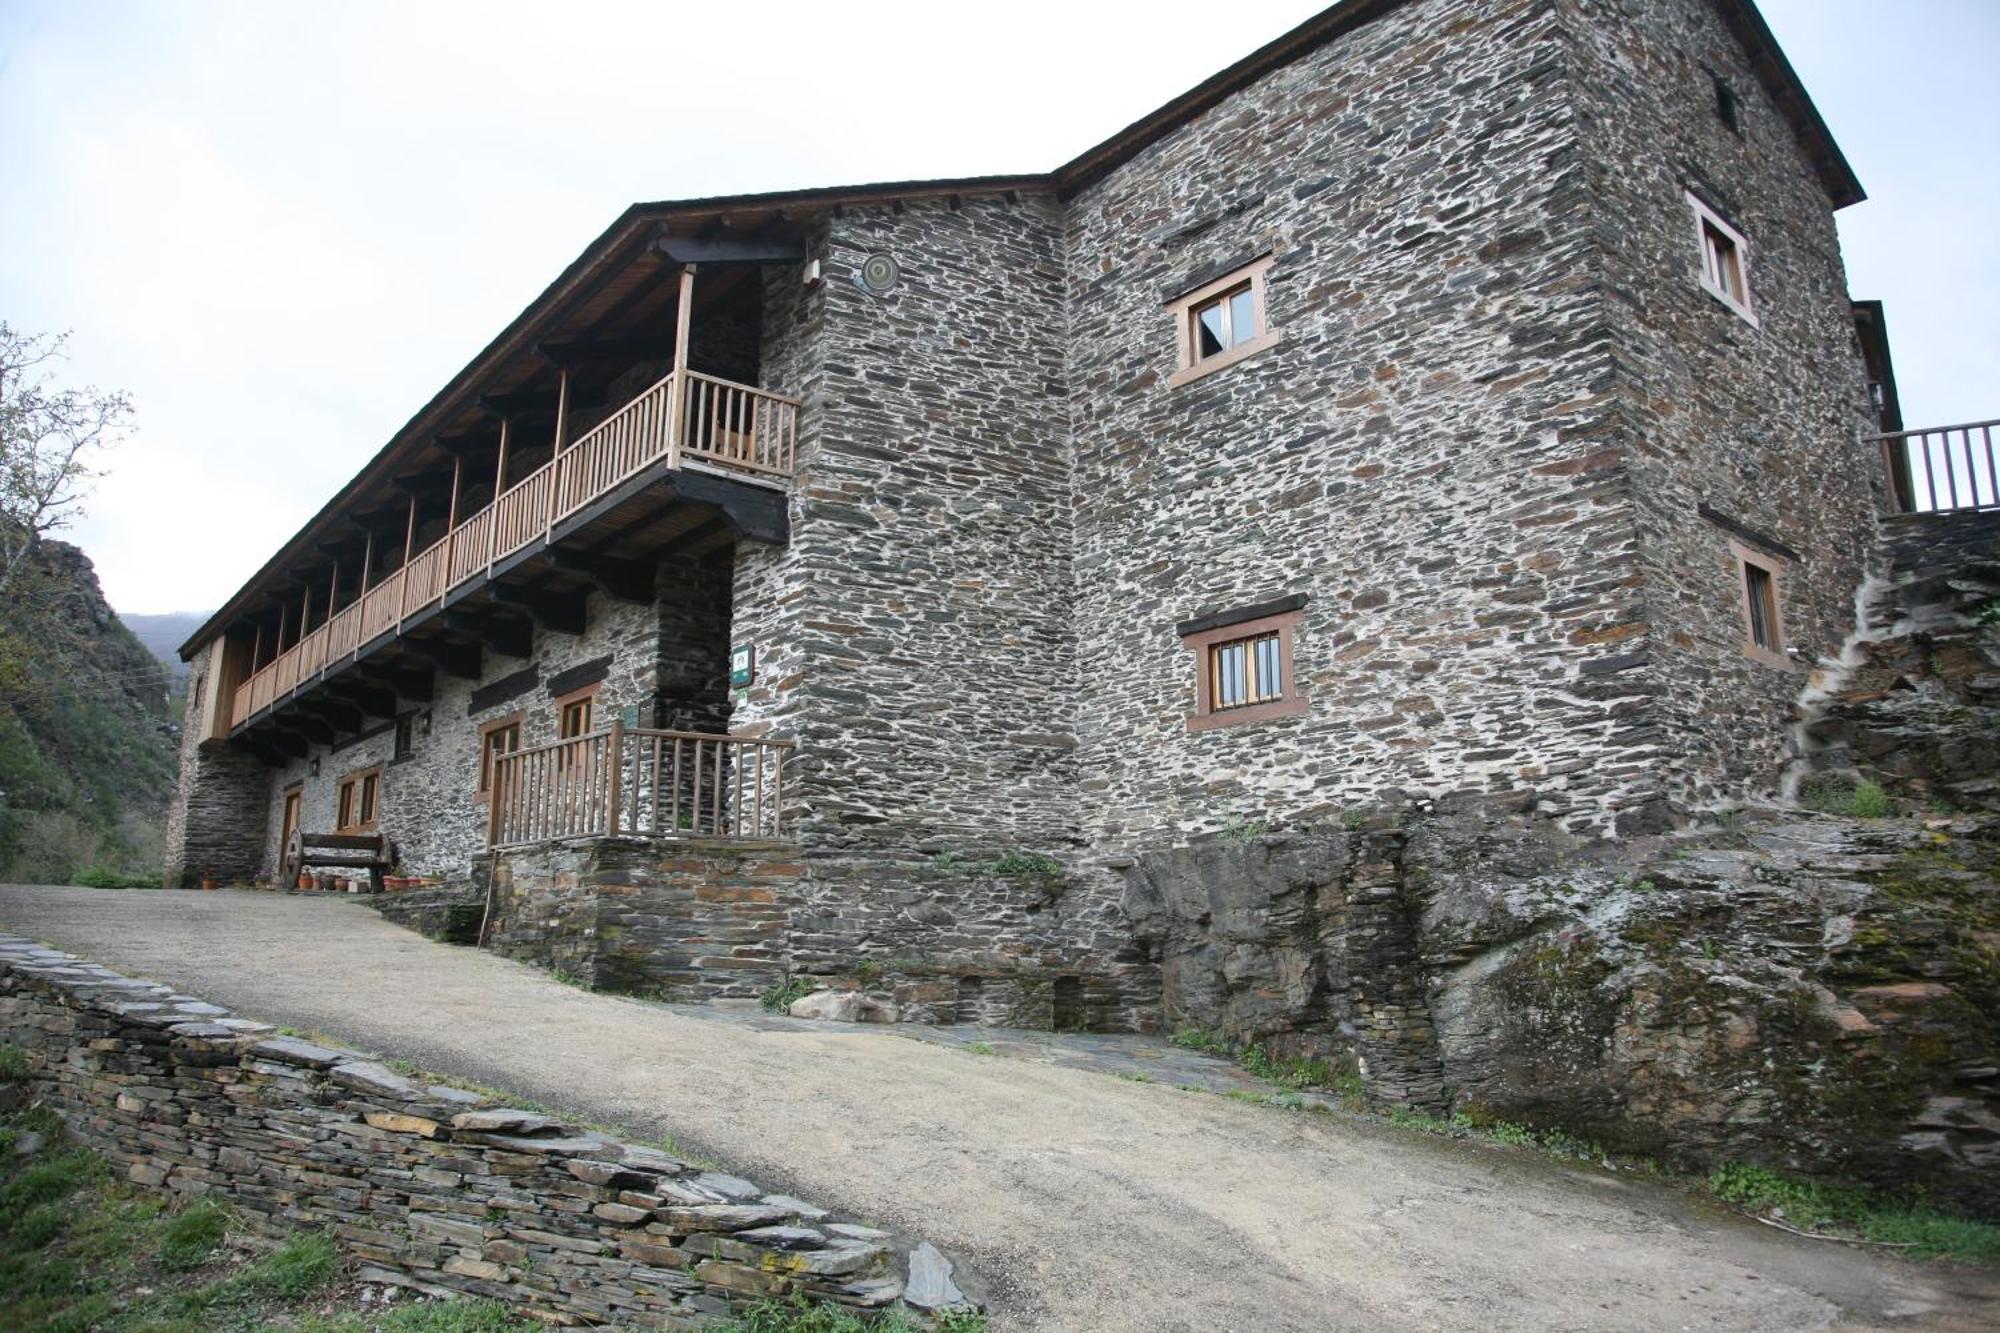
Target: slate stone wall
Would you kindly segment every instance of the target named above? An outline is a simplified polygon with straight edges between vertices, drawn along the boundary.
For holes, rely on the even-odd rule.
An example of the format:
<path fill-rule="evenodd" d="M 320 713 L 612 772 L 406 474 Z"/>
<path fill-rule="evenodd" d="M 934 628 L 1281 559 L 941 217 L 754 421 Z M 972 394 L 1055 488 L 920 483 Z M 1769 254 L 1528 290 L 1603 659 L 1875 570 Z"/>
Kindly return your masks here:
<path fill-rule="evenodd" d="M 713 841 L 608 838 L 559 842 L 492 854 L 493 908 L 488 944 L 499 953 L 563 971 L 594 988 L 685 1002 L 756 997 L 784 979 L 789 969 L 788 927 L 802 867 L 796 846 Z"/>
<path fill-rule="evenodd" d="M 997 845 L 1048 849 L 1074 840 L 1074 752 L 1069 611 L 1069 510 L 1060 219 L 1053 201 L 1033 197 L 848 210 L 814 240 L 826 277 L 808 289 L 796 268 L 774 268 L 767 281 L 764 385 L 803 398 L 801 456 L 788 549 L 739 553 L 736 637 L 759 647 L 759 682 L 737 709 L 738 725 L 777 725 L 801 742 L 800 831 L 815 846 L 876 850 L 940 839 L 969 853 Z M 882 297 L 859 291 L 851 272 L 873 252 L 895 255 L 903 281 Z"/>
<path fill-rule="evenodd" d="M 212 875 L 224 881 L 249 882 L 260 872 L 258 850 L 264 842 L 269 771 L 257 760 L 202 739 L 193 724 L 183 727 L 175 792 L 168 806 L 164 834 L 163 885 L 178 888 L 193 887 L 204 876 Z M 190 695 L 213 689 L 223 645 L 220 639 L 201 650 L 190 664 Z"/>
<path fill-rule="evenodd" d="M 323 1229 L 355 1261 L 357 1278 L 434 1295 L 486 1297 L 551 1323 L 688 1328 L 764 1299 L 793 1297 L 863 1309 L 895 1307 L 907 1296 L 937 1306 L 967 1306 L 942 1255 L 734 1176 L 457 1089 L 408 1079 L 362 1053 L 277 1036 L 271 1027 L 20 939 L 0 935 L 0 1038 L 25 1050 L 33 1085 L 78 1137 L 133 1183 L 187 1198 L 211 1194 L 268 1227 Z"/>
<path fill-rule="evenodd" d="M 1835 653 L 1850 627 L 1872 532 L 1880 469 L 1876 450 L 1858 437 L 1875 429 L 1831 205 L 1790 127 L 1707 0 L 1584 0 L 1568 10 L 1578 110 L 1597 256 L 1592 266 L 1616 349 L 1619 428 L 1612 440 L 1632 481 L 1641 587 L 1619 641 L 1653 694 L 1661 775 L 1676 806 L 1698 807 L 1772 789 L 1782 758 L 1790 704 L 1812 660 Z M 1786 636 L 1801 652 L 1796 670 L 1746 658 L 1739 571 L 1727 548 L 1731 533 L 1698 511 L 1703 506 L 1798 554 L 1779 583 Z M 1754 327 L 1699 286 L 1702 259 L 1689 190 L 1719 210 L 1746 238 Z M 1739 133 L 1717 111 L 1718 77 L 1734 95 Z"/>
<path fill-rule="evenodd" d="M 523 747 L 554 741 L 557 723 L 551 680 L 607 658 L 593 725 L 602 726 L 622 710 L 629 720 L 650 724 L 659 680 L 658 663 L 671 648 L 678 682 L 689 680 L 687 664 L 716 653 L 706 636 L 715 630 L 712 616 L 695 617 L 688 608 L 709 604 L 680 590 L 700 585 L 700 571 L 676 568 L 663 575 L 660 605 L 636 605 L 591 593 L 581 636 L 537 629 L 531 658 L 518 659 L 487 651 L 477 682 L 436 672 L 432 702 L 403 704 L 418 717 L 410 758 L 394 760 L 394 727 L 385 726 L 333 746 L 314 746 L 309 755 L 268 773 L 257 797 L 265 824 L 260 839 L 262 872 L 275 877 L 283 854 L 279 843 L 285 789 L 292 783 L 303 784 L 303 826 L 310 832 L 331 832 L 335 823 L 338 782 L 346 773 L 384 762 L 380 825 L 395 842 L 407 872 L 463 878 L 473 857 L 484 852 L 488 812 L 477 785 L 481 724 L 521 711 Z M 319 777 L 310 775 L 314 758 L 320 763 Z"/>
<path fill-rule="evenodd" d="M 1438 792 L 1531 790 L 1585 827 L 1657 800 L 1658 733 L 1644 723 L 1644 687 L 1602 673 L 1634 611 L 1635 528 L 1622 470 L 1603 442 L 1611 364 L 1601 290 L 1578 276 L 1594 243 L 1569 61 L 1556 7 L 1538 0 L 1404 5 L 1236 95 L 1080 194 L 1067 212 L 1082 792 L 1086 837 L 1120 849 L 1151 847 L 1243 823 L 1324 821 L 1390 787 Z M 1312 701 L 1306 715 L 1188 734 L 1196 667 L 1174 632 L 1177 621 L 1290 594 L 1308 598 L 1297 646 L 1297 681 Z M 1268 301 L 1277 347 L 1177 388 L 1168 298 L 1259 254 L 1272 255 Z"/>

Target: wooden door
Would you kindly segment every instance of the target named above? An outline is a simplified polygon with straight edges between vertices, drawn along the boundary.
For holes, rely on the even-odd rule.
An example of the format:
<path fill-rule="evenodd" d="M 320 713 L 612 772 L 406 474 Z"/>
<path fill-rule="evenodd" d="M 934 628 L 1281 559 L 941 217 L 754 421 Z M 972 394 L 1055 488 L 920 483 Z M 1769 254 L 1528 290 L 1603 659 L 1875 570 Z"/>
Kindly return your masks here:
<path fill-rule="evenodd" d="M 280 846 L 281 850 L 289 848 L 293 833 L 298 829 L 301 811 L 302 790 L 295 789 L 285 793 Z"/>

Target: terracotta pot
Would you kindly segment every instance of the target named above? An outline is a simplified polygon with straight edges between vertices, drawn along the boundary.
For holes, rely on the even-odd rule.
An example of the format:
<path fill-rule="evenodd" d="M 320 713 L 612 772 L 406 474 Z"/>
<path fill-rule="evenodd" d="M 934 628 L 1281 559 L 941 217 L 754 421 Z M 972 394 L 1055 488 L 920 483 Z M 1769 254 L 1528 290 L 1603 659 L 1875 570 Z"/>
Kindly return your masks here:
<path fill-rule="evenodd" d="M 298 878 L 296 886 L 299 890 L 312 890 L 315 886 L 315 882 L 313 877 L 309 874 L 301 873 Z"/>
<path fill-rule="evenodd" d="M 203 891 L 214 891 L 218 889 L 218 881 L 211 877 L 205 877 L 200 881 L 200 886 Z"/>

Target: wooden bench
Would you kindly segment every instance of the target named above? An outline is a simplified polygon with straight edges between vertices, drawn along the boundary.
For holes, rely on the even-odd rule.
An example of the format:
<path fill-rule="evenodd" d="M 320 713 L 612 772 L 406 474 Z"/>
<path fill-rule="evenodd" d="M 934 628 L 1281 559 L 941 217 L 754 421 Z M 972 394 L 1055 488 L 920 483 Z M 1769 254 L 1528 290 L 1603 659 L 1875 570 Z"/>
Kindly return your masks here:
<path fill-rule="evenodd" d="M 384 875 L 395 864 L 395 846 L 384 833 L 328 834 L 306 834 L 295 828 L 287 841 L 282 867 L 286 889 L 296 887 L 299 876 L 305 869 L 321 867 L 365 868 L 369 875 L 371 892 L 382 893 Z"/>

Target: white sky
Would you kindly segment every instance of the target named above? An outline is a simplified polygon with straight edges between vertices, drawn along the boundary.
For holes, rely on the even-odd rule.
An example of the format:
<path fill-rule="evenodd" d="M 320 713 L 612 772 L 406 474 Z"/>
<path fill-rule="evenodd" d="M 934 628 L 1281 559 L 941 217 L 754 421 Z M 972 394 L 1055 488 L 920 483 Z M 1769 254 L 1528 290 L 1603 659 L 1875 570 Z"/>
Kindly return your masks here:
<path fill-rule="evenodd" d="M 0 0 L 0 315 L 24 330 L 74 330 L 72 377 L 132 391 L 140 422 L 72 538 L 94 558 L 112 605 L 134 613 L 216 607 L 629 202 L 866 181 L 1048 170 L 1317 11 L 1319 0 L 1234 0 L 1230 5 L 1016 0 L 993 4 L 471 3 Z M 1885 300 L 1907 419 L 1916 427 L 2000 416 L 2000 102 L 1992 95 L 2000 0 L 1762 0 L 1765 13 L 1872 198 L 1841 215 L 1853 293 Z"/>

